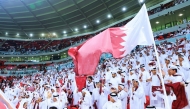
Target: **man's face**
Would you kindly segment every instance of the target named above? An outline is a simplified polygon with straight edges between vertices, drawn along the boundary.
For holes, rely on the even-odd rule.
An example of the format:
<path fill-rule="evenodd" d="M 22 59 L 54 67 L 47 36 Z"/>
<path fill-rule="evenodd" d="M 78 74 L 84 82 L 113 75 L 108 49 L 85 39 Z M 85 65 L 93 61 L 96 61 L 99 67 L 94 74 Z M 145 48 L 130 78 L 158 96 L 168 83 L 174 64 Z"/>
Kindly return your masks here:
<path fill-rule="evenodd" d="M 51 92 L 54 93 L 56 91 L 53 89 L 51 89 Z"/>
<path fill-rule="evenodd" d="M 112 77 L 115 78 L 116 76 L 115 72 L 114 74 L 113 72 Z"/>
<path fill-rule="evenodd" d="M 185 60 L 181 57 L 177 58 L 180 60 L 178 61 L 182 61 Z"/>
<path fill-rule="evenodd" d="M 139 69 L 142 71 L 144 71 L 144 68 L 142 67 Z"/>
<path fill-rule="evenodd" d="M 167 60 L 165 58 L 165 63 L 167 63 Z"/>
<path fill-rule="evenodd" d="M 170 62 L 170 60 L 167 60 L 166 63 L 169 64 Z"/>
<path fill-rule="evenodd" d="M 110 101 L 113 103 L 116 101 L 111 97 L 110 96 Z"/>
<path fill-rule="evenodd" d="M 26 98 L 29 98 L 29 95 L 26 95 Z"/>
<path fill-rule="evenodd" d="M 130 75 L 133 75 L 132 71 L 131 73 L 130 71 Z"/>
<path fill-rule="evenodd" d="M 170 69 L 168 69 L 168 74 L 171 75 L 172 75 L 172 70 Z"/>
<path fill-rule="evenodd" d="M 56 92 L 59 92 L 61 90 L 58 88 L 56 88 Z"/>
<path fill-rule="evenodd" d="M 132 65 L 127 66 L 130 68 L 132 68 Z"/>
<path fill-rule="evenodd" d="M 39 101 L 40 102 L 42 102 L 42 98 L 40 96 Z"/>
<path fill-rule="evenodd" d="M 88 80 L 90 83 L 92 81 L 89 77 Z"/>
<path fill-rule="evenodd" d="M 109 69 L 107 69 L 107 72 L 109 72 Z"/>
<path fill-rule="evenodd" d="M 23 108 L 27 108 L 28 103 L 26 101 L 23 106 Z"/>
<path fill-rule="evenodd" d="M 86 92 L 83 91 L 82 94 L 84 98 L 86 93 Z"/>
<path fill-rule="evenodd" d="M 138 86 L 138 82 L 136 80 L 134 83 L 135 88 L 136 87 Z"/>
<path fill-rule="evenodd" d="M 49 87 L 46 87 L 46 90 L 49 90 Z"/>
<path fill-rule="evenodd" d="M 156 70 L 152 70 L 150 71 L 154 74 L 156 74 Z"/>
<path fill-rule="evenodd" d="M 96 87 L 99 88 L 101 83 L 96 83 Z"/>
<path fill-rule="evenodd" d="M 136 82 L 134 79 L 132 83 L 133 85 L 134 87 Z"/>
<path fill-rule="evenodd" d="M 175 70 L 171 69 L 171 74 L 174 75 L 175 74 Z"/>
<path fill-rule="evenodd" d="M 53 100 L 53 102 L 56 102 L 57 100 L 58 99 L 54 97 Z"/>
<path fill-rule="evenodd" d="M 122 89 L 121 86 L 118 86 L 118 88 L 121 92 Z"/>

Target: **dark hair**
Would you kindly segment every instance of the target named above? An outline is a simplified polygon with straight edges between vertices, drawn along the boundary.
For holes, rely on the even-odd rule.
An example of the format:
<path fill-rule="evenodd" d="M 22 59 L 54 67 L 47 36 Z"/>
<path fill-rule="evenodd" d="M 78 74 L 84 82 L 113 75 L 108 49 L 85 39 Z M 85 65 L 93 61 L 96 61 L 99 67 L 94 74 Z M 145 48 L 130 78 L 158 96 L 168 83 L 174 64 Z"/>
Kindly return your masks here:
<path fill-rule="evenodd" d="M 174 70 L 176 73 L 177 71 L 177 69 L 171 69 Z"/>
<path fill-rule="evenodd" d="M 92 80 L 93 79 L 92 76 L 88 76 L 88 78 Z"/>

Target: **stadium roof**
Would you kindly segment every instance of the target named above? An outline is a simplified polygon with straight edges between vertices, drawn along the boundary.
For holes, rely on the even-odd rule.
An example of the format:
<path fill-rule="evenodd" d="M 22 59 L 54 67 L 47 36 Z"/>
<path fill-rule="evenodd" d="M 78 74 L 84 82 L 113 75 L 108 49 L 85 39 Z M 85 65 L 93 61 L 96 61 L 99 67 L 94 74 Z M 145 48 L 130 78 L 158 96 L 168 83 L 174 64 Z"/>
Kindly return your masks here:
<path fill-rule="evenodd" d="M 80 33 L 84 33 L 97 30 L 109 24 L 130 16 L 138 12 L 143 2 L 145 2 L 148 8 L 167 0 L 107 0 L 0 0 L 0 37 L 12 38 L 23 39 L 29 39 L 27 38 L 37 39 L 45 37 L 50 38 L 66 38 L 72 35 L 75 35 Z"/>

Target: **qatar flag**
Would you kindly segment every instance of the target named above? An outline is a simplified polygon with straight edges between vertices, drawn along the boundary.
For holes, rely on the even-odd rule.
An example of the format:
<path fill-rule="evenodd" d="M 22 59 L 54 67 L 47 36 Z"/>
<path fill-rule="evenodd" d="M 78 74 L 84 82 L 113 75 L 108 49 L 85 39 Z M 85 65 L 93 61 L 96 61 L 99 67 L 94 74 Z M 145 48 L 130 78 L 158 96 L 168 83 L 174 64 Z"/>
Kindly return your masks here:
<path fill-rule="evenodd" d="M 97 65 L 98 65 L 99 60 L 102 53 L 106 53 L 108 52 L 112 54 L 114 58 L 121 58 L 125 56 L 131 52 L 137 45 L 152 45 L 154 40 L 147 12 L 146 7 L 144 4 L 141 9 L 133 19 L 124 26 L 122 27 L 109 28 L 105 30 L 99 34 L 88 40 L 82 44 L 76 47 L 73 47 L 69 49 L 68 53 L 73 59 L 75 67 L 75 70 L 76 74 L 81 75 L 93 75 Z"/>

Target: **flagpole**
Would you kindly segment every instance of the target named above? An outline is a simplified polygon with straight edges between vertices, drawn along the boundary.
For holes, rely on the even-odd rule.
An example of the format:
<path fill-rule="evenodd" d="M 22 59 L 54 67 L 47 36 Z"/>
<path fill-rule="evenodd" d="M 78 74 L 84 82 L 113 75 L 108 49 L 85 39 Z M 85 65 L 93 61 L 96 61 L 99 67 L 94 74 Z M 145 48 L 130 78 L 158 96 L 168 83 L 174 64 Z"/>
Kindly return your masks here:
<path fill-rule="evenodd" d="M 160 62 L 158 56 L 158 52 L 157 51 L 155 41 L 153 36 L 153 43 L 156 56 L 157 61 L 158 63 L 159 71 L 161 75 L 162 88 L 164 93 L 164 99 L 165 97 L 164 101 L 165 105 L 165 109 L 171 109 L 171 107 L 169 105 L 169 101 L 167 96 L 164 82 L 162 73 L 161 68 Z"/>
<path fill-rule="evenodd" d="M 167 96 L 165 87 L 162 73 L 161 68 L 160 62 L 158 56 L 159 58 L 158 53 L 156 47 L 155 41 L 154 38 L 153 33 L 154 32 L 150 32 L 151 37 L 150 37 L 152 41 L 154 48 L 156 56 L 156 57 L 158 64 L 159 70 L 161 77 L 162 88 L 164 93 L 164 97 L 165 109 L 171 109 L 171 107 L 169 105 L 169 101 Z M 144 10 L 146 14 L 145 16 L 147 20 L 147 22 L 149 23 L 148 26 L 149 24 L 148 29 L 151 31 L 152 31 L 149 18 L 147 13 L 147 9 L 144 3 L 143 7 L 144 5 L 145 10 Z"/>

